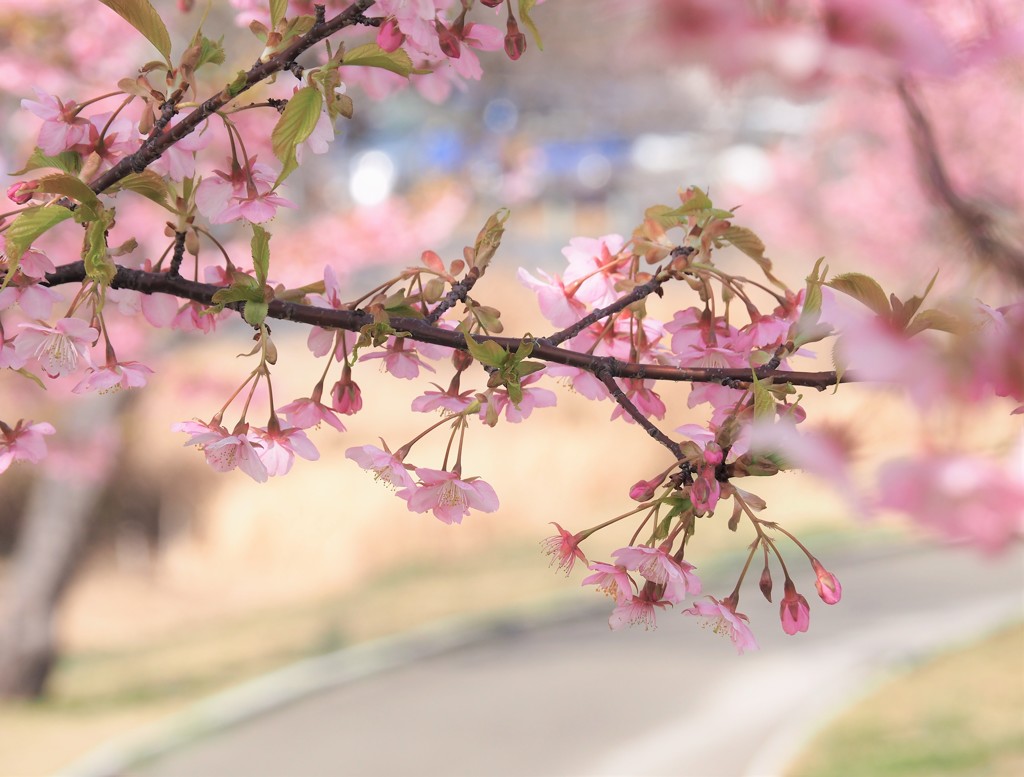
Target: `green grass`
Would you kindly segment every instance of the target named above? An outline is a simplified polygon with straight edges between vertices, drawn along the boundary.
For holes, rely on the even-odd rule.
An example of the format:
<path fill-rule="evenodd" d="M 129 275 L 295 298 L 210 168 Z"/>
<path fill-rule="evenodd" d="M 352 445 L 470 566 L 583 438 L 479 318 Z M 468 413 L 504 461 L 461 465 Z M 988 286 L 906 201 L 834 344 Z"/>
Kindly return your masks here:
<path fill-rule="evenodd" d="M 789 777 L 1014 777 L 1024 774 L 1024 625 L 1017 625 L 974 645 L 932 658 L 877 690 L 841 716 L 822 732 L 790 771 Z"/>

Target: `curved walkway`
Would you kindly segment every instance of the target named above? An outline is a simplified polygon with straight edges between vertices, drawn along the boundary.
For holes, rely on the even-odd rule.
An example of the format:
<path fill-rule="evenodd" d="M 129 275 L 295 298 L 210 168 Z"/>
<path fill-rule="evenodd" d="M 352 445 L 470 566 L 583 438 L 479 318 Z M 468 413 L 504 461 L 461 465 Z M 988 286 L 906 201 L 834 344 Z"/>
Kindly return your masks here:
<path fill-rule="evenodd" d="M 984 558 L 965 548 L 915 548 L 828 558 L 843 583 L 843 603 L 829 608 L 813 597 L 811 632 L 793 638 L 782 634 L 773 607 L 747 593 L 742 609 L 749 613 L 762 650 L 738 658 L 731 644 L 701 630 L 694 619 L 663 612 L 657 632 L 608 632 L 605 608 L 571 617 L 427 634 L 364 646 L 300 664 L 213 699 L 152 735 L 101 750 L 65 773 L 69 777 L 128 775 L 151 777 L 286 777 L 415 775 L 422 777 L 565 775 L 668 775 L 704 777 L 777 774 L 827 717 L 879 682 L 890 671 L 942 647 L 965 642 L 1024 616 L 1024 547 L 996 559 Z"/>

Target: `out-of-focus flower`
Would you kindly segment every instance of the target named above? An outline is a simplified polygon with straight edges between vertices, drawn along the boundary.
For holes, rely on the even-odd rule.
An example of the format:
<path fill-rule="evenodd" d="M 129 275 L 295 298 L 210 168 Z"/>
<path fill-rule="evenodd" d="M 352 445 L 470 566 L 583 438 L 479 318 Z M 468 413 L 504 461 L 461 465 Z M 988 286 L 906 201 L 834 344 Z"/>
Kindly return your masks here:
<path fill-rule="evenodd" d="M 40 462 L 46 455 L 47 451 L 43 435 L 50 435 L 55 433 L 55 429 L 51 424 L 44 422 L 36 423 L 32 421 L 19 420 L 12 428 L 0 420 L 0 473 L 4 473 L 15 461 Z"/>

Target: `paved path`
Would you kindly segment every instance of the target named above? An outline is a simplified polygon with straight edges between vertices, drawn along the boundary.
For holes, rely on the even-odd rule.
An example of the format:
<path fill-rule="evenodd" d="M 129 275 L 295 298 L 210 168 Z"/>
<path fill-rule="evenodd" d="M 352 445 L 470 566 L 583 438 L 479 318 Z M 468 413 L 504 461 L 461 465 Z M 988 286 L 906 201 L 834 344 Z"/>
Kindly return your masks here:
<path fill-rule="evenodd" d="M 498 637 L 452 649 L 311 695 L 192 743 L 142 767 L 119 772 L 140 777 L 283 777 L 407 775 L 449 777 L 556 775 L 672 775 L 702 777 L 775 774 L 805 741 L 807 734 L 849 700 L 875 686 L 888 671 L 940 647 L 961 642 L 1024 616 L 1024 547 L 1005 556 L 986 560 L 965 549 L 906 550 L 878 557 L 828 558 L 845 587 L 842 604 L 829 608 L 813 597 L 811 632 L 788 638 L 778 626 L 777 609 L 748 592 L 742 609 L 750 614 L 762 651 L 738 658 L 730 643 L 697 627 L 697 621 L 670 611 L 660 616 L 657 632 L 608 632 L 604 611 L 529 629 L 508 629 Z"/>

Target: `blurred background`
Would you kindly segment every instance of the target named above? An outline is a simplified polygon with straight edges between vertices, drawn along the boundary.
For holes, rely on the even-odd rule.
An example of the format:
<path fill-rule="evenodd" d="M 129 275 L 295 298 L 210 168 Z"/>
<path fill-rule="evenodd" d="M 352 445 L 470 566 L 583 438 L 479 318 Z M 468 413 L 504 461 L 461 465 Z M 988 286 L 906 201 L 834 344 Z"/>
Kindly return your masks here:
<path fill-rule="evenodd" d="M 581 607 L 597 598 L 550 570 L 538 544 L 556 522 L 575 530 L 623 512 L 630 485 L 667 465 L 663 453 L 636 427 L 606 422 L 612 408 L 561 390 L 558 409 L 537 411 L 528 425 L 472 429 L 467 466 L 494 486 L 503 503 L 498 514 L 471 516 L 459 527 L 407 512 L 403 503 L 344 458 L 344 448 L 387 440 L 394 450 L 422 427 L 407 409 L 424 384 L 392 380 L 368 363 L 356 371 L 366 404 L 341 436 L 328 429 L 316 433 L 320 462 L 297 461 L 290 476 L 258 486 L 238 471 L 218 476 L 168 428 L 177 421 L 210 417 L 248 370 L 234 357 L 248 348 L 246 328 L 230 321 L 212 337 L 154 332 L 157 376 L 143 392 L 70 398 L 66 386 L 43 394 L 26 381 L 6 377 L 0 395 L 5 422 L 26 416 L 58 426 L 45 467 L 15 467 L 0 476 L 0 617 L 0 648 L 31 606 L 41 650 L 22 666 L 32 678 L 0 703 L 0 775 L 50 774 L 112 739 L 172 715 L 216 692 L 296 661 L 454 617 L 535 612 L 538 606 Z M 807 40 L 794 38 L 754 57 L 738 30 L 733 51 L 701 46 L 697 21 L 683 34 L 663 21 L 667 3 L 553 0 L 535 9 L 546 45 L 512 64 L 498 52 L 484 56 L 485 79 L 435 105 L 411 89 L 374 103 L 352 86 L 355 112 L 326 156 L 288 182 L 288 195 L 300 206 L 273 221 L 274 276 L 291 285 L 313 281 L 329 261 L 353 297 L 430 247 L 450 262 L 498 206 L 513 210 L 502 248 L 475 295 L 501 310 L 507 333 L 546 331 L 532 296 L 515 278 L 516 267 L 561 271 L 561 250 L 574 235 L 630 234 L 649 205 L 674 202 L 677 189 L 699 185 L 764 238 L 779 275 L 795 289 L 822 253 L 834 269 L 869 271 L 900 294 L 920 292 L 940 266 L 939 290 L 965 288 L 995 305 L 1012 299 L 1013 290 L 971 257 L 961 228 L 922 182 L 899 102 L 889 83 L 864 71 L 844 74 Z M 0 82 L 9 121 L 0 149 L 5 171 L 17 170 L 34 143 L 39 123 L 16 107 L 32 86 L 78 102 L 105 91 L 151 55 L 118 18 L 93 2 L 0 3 Z M 911 724 L 872 729 L 880 705 L 920 724 L 924 708 L 965 698 L 951 691 L 938 699 L 924 692 L 986 668 L 1007 680 L 995 698 L 978 695 L 957 725 L 993 735 L 997 772 L 918 765 L 893 774 L 1010 774 L 1024 762 L 1024 633 L 1018 627 L 945 664 L 929 665 L 852 722 L 805 761 L 806 774 L 832 774 L 870 742 L 902 754 L 886 735 L 939 747 L 945 729 Z M 1006 233 L 1017 234 L 1024 181 L 1021 67 L 997 61 L 920 89 L 959 185 L 1003 219 Z M 772 514 L 824 559 L 830 551 L 901 546 L 918 533 L 883 518 L 865 522 L 827 488 L 809 478 L 790 473 L 759 486 Z M 803 400 L 809 414 L 857 427 L 861 467 L 915 445 L 932 419 L 915 416 L 904 397 L 852 388 Z M 274 389 L 285 401 L 307 395 L 323 367 L 305 350 L 305 330 L 282 323 L 273 328 L 281 354 Z M 986 450 L 1008 451 L 1021 432 L 1003 405 L 959 407 L 963 438 Z M 227 3 L 212 3 L 203 28 L 212 38 L 224 34 L 229 60 L 208 83 L 219 84 L 259 52 Z M 741 559 L 746 539 L 710 524 L 702 532 L 693 563 L 712 568 Z M 134 259 L 155 259 L 165 247 L 159 213 L 127 200 L 118 212 L 126 234 L 150 224 Z M 183 15 L 174 2 L 155 3 L 174 30 L 176 50 L 190 37 L 202 8 Z M 672 426 L 703 421 L 677 387 L 664 392 Z M 777 630 L 774 607 L 761 602 L 748 607 L 756 631 Z M 248 257 L 246 236 L 227 226 L 215 232 L 230 250 Z M 586 549 L 599 560 L 628 538 L 601 534 Z M 58 265 L 79 250 L 54 238 L 48 253 Z M 997 702 L 1006 716 L 963 722 Z M 670 630 L 643 636 L 665 646 Z M 811 366 L 829 369 L 825 352 Z"/>

